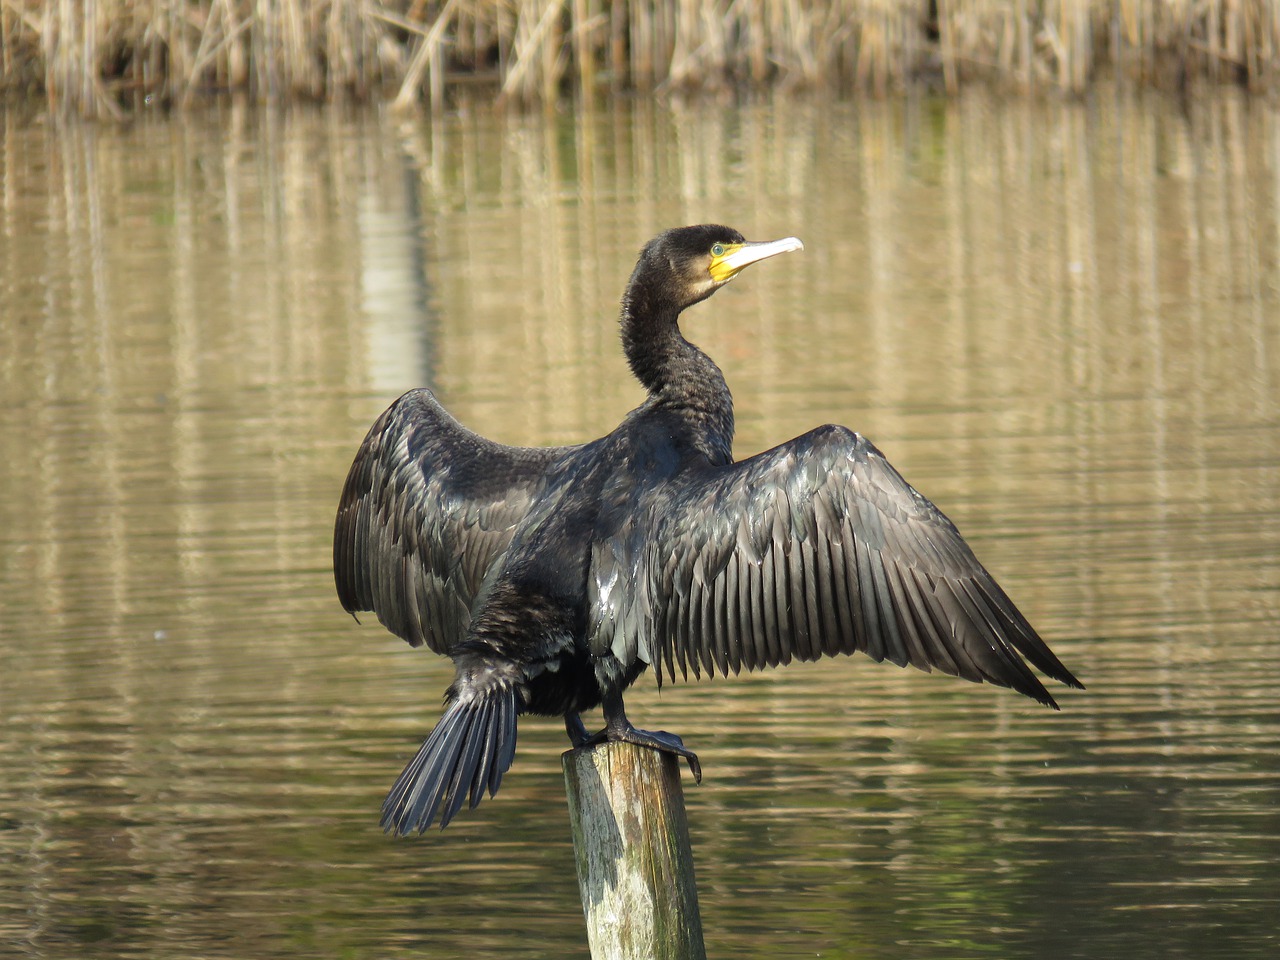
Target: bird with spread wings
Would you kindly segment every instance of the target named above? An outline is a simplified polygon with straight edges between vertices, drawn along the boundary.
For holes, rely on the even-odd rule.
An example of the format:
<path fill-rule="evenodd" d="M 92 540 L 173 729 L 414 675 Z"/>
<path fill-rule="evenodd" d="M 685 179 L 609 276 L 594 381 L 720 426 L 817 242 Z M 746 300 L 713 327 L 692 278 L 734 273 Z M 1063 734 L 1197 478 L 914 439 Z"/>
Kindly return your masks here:
<path fill-rule="evenodd" d="M 426 388 L 402 395 L 371 427 L 353 462 L 341 498 L 334 535 L 334 575 L 341 604 L 350 612 L 373 611 L 392 634 L 452 659 L 456 672 L 441 719 L 394 785 L 383 806 L 383 826 L 398 834 L 421 831 L 496 792 L 514 757 L 518 717 L 528 714 L 562 717 L 575 746 L 621 739 L 683 756 L 700 779 L 699 759 L 673 734 L 635 729 L 625 715 L 622 693 L 650 666 L 661 683 L 690 674 L 735 673 L 859 651 L 874 659 L 1008 687 L 1056 709 L 1055 701 L 1026 663 L 1072 688 L 1082 686 L 1044 643 L 938 508 L 909 485 L 870 442 L 847 428 L 828 424 L 740 462 L 732 459 L 733 401 L 718 366 L 680 333 L 679 316 L 755 262 L 803 247 L 795 238 L 753 244 L 728 227 L 704 225 L 666 231 L 644 247 L 622 299 L 621 330 L 625 356 L 648 396 L 611 434 L 586 444 L 549 448 L 510 447 L 483 438 L 455 420 Z M 579 714 L 602 705 L 605 729 L 590 734 Z"/>

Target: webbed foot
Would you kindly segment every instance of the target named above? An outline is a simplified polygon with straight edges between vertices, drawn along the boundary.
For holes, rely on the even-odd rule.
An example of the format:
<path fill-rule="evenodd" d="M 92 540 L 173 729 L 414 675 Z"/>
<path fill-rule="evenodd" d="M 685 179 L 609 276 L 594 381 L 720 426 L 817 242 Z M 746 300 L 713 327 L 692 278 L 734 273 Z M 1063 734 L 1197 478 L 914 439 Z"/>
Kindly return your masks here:
<path fill-rule="evenodd" d="M 635 730 L 622 708 L 622 697 L 604 700 L 604 730 L 588 735 L 580 717 L 575 713 L 564 717 L 564 725 L 574 746 L 594 746 L 598 744 L 633 744 L 676 756 L 683 756 L 689 763 L 689 772 L 694 774 L 694 783 L 703 783 L 703 766 L 694 752 L 685 746 L 685 742 L 673 733 L 662 730 Z M 575 736 L 581 731 L 581 741 Z"/>
<path fill-rule="evenodd" d="M 677 735 L 664 731 L 648 731 L 637 729 L 628 722 L 624 728 L 618 729 L 608 726 L 598 736 L 610 742 L 626 742 L 648 747 L 683 758 L 687 761 L 695 782 L 700 784 L 702 774 L 700 762 L 696 754 L 684 746 L 682 739 Z"/>

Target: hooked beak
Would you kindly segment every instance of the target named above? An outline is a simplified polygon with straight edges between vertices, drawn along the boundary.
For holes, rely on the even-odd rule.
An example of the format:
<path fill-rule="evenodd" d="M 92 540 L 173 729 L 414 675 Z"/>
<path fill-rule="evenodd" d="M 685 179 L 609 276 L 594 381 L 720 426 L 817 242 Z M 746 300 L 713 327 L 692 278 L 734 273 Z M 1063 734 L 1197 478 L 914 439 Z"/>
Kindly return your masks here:
<path fill-rule="evenodd" d="M 759 242 L 746 242 L 734 245 L 727 245 L 726 251 L 721 255 L 712 259 L 709 270 L 713 280 L 719 284 L 727 282 L 748 265 L 779 254 L 805 249 L 802 242 L 796 237 L 788 237 L 779 240 Z"/>

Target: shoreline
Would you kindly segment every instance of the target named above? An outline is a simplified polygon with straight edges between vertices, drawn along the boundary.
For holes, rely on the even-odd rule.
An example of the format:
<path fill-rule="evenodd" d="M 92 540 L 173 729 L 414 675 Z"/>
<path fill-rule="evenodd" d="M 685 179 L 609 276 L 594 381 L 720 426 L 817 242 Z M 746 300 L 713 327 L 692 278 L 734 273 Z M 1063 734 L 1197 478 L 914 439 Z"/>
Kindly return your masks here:
<path fill-rule="evenodd" d="M 241 94 L 262 102 L 389 102 L 398 109 L 443 108 L 456 90 L 488 90 L 500 105 L 552 104 L 566 96 L 718 93 L 762 89 L 817 90 L 840 95 L 886 96 L 917 88 L 952 96 L 973 85 L 992 86 L 1011 95 L 1083 95 L 1100 79 L 1182 93 L 1200 85 L 1235 85 L 1263 95 L 1280 89 L 1280 15 L 1267 0 L 1213 0 L 1195 5 L 1166 0 L 851 0 L 829 5 L 792 0 L 665 5 L 639 0 L 515 0 L 500 5 L 476 0 L 361 2 L 357 0 L 153 0 L 86 0 L 81 4 L 46 4 L 36 0 L 0 0 L 0 98 L 42 101 L 51 113 L 122 119 L 146 107 L 181 108 L 219 94 Z"/>

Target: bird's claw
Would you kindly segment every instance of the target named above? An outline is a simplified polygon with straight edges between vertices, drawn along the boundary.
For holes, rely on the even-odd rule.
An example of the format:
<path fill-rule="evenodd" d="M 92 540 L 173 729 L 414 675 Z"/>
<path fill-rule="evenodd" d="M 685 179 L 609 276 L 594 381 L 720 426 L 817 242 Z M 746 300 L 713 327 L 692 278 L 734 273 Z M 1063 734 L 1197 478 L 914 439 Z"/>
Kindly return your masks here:
<path fill-rule="evenodd" d="M 644 731 L 636 730 L 635 732 L 649 738 L 647 745 L 662 752 L 669 753 L 678 757 L 683 757 L 687 762 L 696 783 L 700 784 L 702 775 L 700 762 L 696 754 L 684 746 L 682 738 L 677 735 L 664 731 Z"/>
<path fill-rule="evenodd" d="M 665 753 L 684 758 L 687 762 L 696 783 L 701 784 L 702 770 L 699 759 L 695 753 L 684 746 L 682 739 L 677 735 L 664 731 L 649 731 L 637 729 L 629 724 L 625 727 L 608 727 L 588 737 L 582 743 L 575 743 L 575 746 L 593 746 L 607 742 L 624 742 L 646 747 Z"/>

